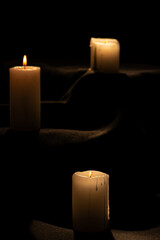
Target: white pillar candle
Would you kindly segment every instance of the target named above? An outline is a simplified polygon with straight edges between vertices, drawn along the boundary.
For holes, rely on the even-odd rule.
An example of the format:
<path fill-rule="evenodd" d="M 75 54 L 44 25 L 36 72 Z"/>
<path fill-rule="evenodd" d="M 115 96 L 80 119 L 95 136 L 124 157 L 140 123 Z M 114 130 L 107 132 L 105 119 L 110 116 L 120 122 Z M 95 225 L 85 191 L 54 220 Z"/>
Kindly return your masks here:
<path fill-rule="evenodd" d="M 73 174 L 72 179 L 72 213 L 73 227 L 75 231 L 82 232 L 103 232 L 108 228 L 109 224 L 109 175 L 98 171 L 85 171 L 83 172 L 77 172 Z"/>
<path fill-rule="evenodd" d="M 97 72 L 110 73 L 117 73 L 119 69 L 120 53 L 120 45 L 118 41 L 119 40 L 107 38 L 106 39 L 102 38 L 91 38 L 90 43 L 90 65 L 91 69 L 97 71 Z"/>
<path fill-rule="evenodd" d="M 23 65 L 25 66 L 19 66 L 13 67 L 9 69 L 10 83 L 10 125 L 11 129 L 18 131 L 35 131 L 40 129 L 40 67 L 30 66 L 26 66 L 27 59 L 24 58 L 24 62 Z"/>

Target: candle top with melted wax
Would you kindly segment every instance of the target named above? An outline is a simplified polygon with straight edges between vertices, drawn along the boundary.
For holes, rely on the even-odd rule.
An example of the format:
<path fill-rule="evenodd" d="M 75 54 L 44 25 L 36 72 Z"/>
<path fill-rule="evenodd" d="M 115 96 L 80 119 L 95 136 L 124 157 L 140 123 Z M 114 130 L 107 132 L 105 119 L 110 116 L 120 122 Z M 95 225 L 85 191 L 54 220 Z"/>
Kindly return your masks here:
<path fill-rule="evenodd" d="M 119 43 L 117 39 L 107 38 L 91 38 L 90 45 L 91 47 L 93 42 L 94 43 L 101 45 L 114 46 L 112 47 L 119 45 Z"/>
<path fill-rule="evenodd" d="M 75 173 L 77 176 L 91 179 L 96 178 L 102 178 L 108 174 L 99 171 L 91 170 L 87 170 L 89 171 L 77 172 Z"/>
<path fill-rule="evenodd" d="M 35 70 L 40 69 L 40 67 L 34 66 L 16 66 L 11 69 L 21 70 L 19 71 L 25 71 L 23 70 L 27 71 L 31 71 Z"/>

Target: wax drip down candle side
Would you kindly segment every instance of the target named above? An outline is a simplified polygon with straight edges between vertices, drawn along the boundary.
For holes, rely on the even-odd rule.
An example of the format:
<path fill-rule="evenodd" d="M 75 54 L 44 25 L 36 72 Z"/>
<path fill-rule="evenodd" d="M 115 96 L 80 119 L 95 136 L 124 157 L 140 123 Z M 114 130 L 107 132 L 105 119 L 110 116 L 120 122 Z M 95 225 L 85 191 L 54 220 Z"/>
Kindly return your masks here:
<path fill-rule="evenodd" d="M 104 232 L 109 226 L 109 175 L 98 171 L 93 171 L 89 171 L 79 172 L 74 173 L 72 177 L 72 209 L 73 227 L 75 231 L 82 232 Z"/>
<path fill-rule="evenodd" d="M 104 38 L 106 39 L 100 38 L 91 38 L 90 41 L 90 65 L 91 69 L 98 72 L 109 73 L 116 73 L 119 71 L 120 53 L 120 44 L 118 40 L 109 38 Z"/>

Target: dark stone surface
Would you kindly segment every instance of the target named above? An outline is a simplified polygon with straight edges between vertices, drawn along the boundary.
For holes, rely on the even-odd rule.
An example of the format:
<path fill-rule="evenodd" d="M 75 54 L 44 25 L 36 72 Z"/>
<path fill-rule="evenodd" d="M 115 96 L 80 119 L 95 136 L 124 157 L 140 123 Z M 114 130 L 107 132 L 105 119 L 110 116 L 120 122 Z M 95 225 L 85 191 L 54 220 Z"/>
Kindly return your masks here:
<path fill-rule="evenodd" d="M 41 120 L 41 128 L 39 132 L 33 133 L 22 133 L 13 132 L 9 127 L 9 114 L 8 87 L 7 78 L 3 79 L 0 86 L 1 97 L 0 112 L 0 135 L 1 157 L 1 190 L 3 229 L 10 234 L 28 233 L 28 224 L 33 218 L 63 227 L 72 228 L 71 189 L 71 177 L 74 172 L 89 169 L 99 170 L 110 174 L 110 205 L 111 227 L 118 229 L 128 229 L 141 230 L 155 226 L 159 218 L 159 204 L 155 195 L 160 192 L 159 165 L 158 166 L 159 152 L 159 91 L 158 87 L 160 76 L 159 68 L 148 66 L 122 66 L 119 74 L 111 75 L 88 72 L 88 68 L 83 68 L 79 66 L 59 67 L 52 66 L 46 67 L 42 62 L 42 76 L 41 83 L 42 87 Z M 125 239 L 124 235 L 129 239 L 134 239 L 134 235 L 123 231 L 121 237 L 116 239 Z M 8 232 L 8 225 L 11 231 Z"/>
<path fill-rule="evenodd" d="M 32 221 L 30 228 L 31 236 L 36 240 L 58 240 L 56 239 L 63 240 L 68 240 L 77 239 L 72 229 L 66 229 L 49 224 L 37 221 Z M 97 234 L 93 235 L 87 234 L 87 238 L 83 237 L 79 239 L 89 239 L 92 235 L 92 239 L 99 239 L 120 240 L 151 240 L 149 239 L 155 240 L 159 240 L 160 232 L 160 228 L 158 225 L 157 227 L 141 231 L 134 231 L 114 230 L 110 230 L 105 234 L 103 239 L 102 234 Z"/>

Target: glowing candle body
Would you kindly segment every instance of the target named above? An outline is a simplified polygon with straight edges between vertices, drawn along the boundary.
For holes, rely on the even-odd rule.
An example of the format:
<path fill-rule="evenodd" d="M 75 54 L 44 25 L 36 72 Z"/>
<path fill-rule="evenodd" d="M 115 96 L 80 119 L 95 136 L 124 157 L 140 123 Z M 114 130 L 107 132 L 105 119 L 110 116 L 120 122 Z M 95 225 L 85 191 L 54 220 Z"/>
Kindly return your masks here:
<path fill-rule="evenodd" d="M 18 131 L 35 131 L 40 129 L 40 67 L 24 66 L 18 66 L 9 69 L 10 81 L 10 125 L 11 129 Z"/>
<path fill-rule="evenodd" d="M 97 72 L 112 73 L 117 73 L 119 69 L 120 50 L 120 45 L 117 39 L 111 39 L 91 38 L 90 43 L 90 61 L 91 69 L 97 71 Z"/>
<path fill-rule="evenodd" d="M 72 179 L 72 211 L 73 227 L 75 231 L 82 232 L 102 232 L 106 230 L 109 225 L 109 175 L 101 172 L 96 171 L 92 171 L 92 176 L 88 176 L 90 171 L 83 172 L 77 172 L 73 174 Z"/>

